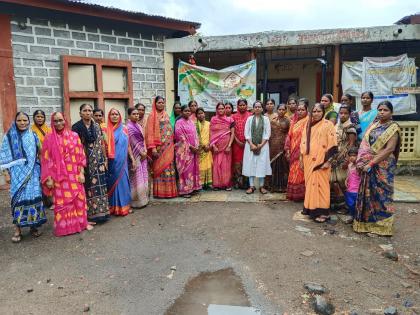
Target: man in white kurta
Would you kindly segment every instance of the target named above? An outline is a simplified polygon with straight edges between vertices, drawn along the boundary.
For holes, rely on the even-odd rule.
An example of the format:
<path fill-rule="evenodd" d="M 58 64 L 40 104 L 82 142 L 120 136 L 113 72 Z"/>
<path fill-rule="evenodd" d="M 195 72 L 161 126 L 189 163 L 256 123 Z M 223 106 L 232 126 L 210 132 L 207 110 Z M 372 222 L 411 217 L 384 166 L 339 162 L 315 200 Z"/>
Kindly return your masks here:
<path fill-rule="evenodd" d="M 245 126 L 245 136 L 246 142 L 244 150 L 243 166 L 242 170 L 242 174 L 245 176 L 250 177 L 250 186 L 253 186 L 251 182 L 251 176 L 253 181 L 256 176 L 260 179 L 260 186 L 266 176 L 272 174 L 272 171 L 270 163 L 269 146 L 268 140 L 269 140 L 271 133 L 271 128 L 269 118 L 261 114 L 257 119 L 264 119 L 264 124 L 262 141 L 266 140 L 266 142 L 262 148 L 260 149 L 260 153 L 257 155 L 252 152 L 249 142 L 252 141 L 252 136 L 251 132 L 252 128 L 252 119 L 254 118 L 254 114 L 247 119 Z"/>

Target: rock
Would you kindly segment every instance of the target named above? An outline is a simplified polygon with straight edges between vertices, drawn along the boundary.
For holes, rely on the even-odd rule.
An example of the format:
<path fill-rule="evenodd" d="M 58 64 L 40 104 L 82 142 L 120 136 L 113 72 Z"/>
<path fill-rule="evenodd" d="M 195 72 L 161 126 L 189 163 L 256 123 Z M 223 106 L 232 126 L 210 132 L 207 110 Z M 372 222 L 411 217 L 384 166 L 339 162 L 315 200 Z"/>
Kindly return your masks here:
<path fill-rule="evenodd" d="M 401 282 L 401 284 L 404 288 L 409 289 L 407 288 L 412 288 L 412 285 L 408 283 L 404 282 Z"/>
<path fill-rule="evenodd" d="M 397 315 L 398 313 L 397 309 L 395 307 L 391 306 L 392 307 L 387 307 L 384 311 L 384 315 Z"/>
<path fill-rule="evenodd" d="M 89 312 L 90 310 L 90 309 L 89 305 L 85 304 L 83 311 L 84 312 Z"/>
<path fill-rule="evenodd" d="M 51 281 L 51 279 L 47 279 L 46 282 L 46 283 L 50 283 Z"/>
<path fill-rule="evenodd" d="M 328 223 L 332 225 L 333 225 L 337 224 L 338 220 L 338 216 L 336 215 L 330 215 L 329 220 L 326 222 Z"/>
<path fill-rule="evenodd" d="M 352 310 L 349 315 L 358 315 L 357 311 L 353 310 Z"/>
<path fill-rule="evenodd" d="M 30 288 L 26 290 L 28 294 L 29 293 L 32 293 L 34 291 L 33 288 Z"/>
<path fill-rule="evenodd" d="M 383 256 L 394 261 L 398 261 L 398 255 L 396 251 L 394 250 L 388 250 L 383 252 Z"/>
<path fill-rule="evenodd" d="M 305 283 L 303 287 L 311 293 L 318 294 L 323 294 L 327 292 L 329 290 L 323 286 L 319 284 L 315 283 Z"/>
<path fill-rule="evenodd" d="M 315 295 L 314 298 L 312 305 L 316 313 L 322 315 L 330 315 L 334 314 L 335 310 L 334 306 L 330 303 L 323 297 L 319 295 Z"/>
<path fill-rule="evenodd" d="M 57 290 L 58 289 L 60 289 L 60 290 L 65 288 L 62 286 L 58 286 Z"/>
<path fill-rule="evenodd" d="M 403 305 L 404 307 L 409 308 L 414 306 L 414 304 L 410 299 L 406 299 L 405 301 L 404 299 Z"/>
<path fill-rule="evenodd" d="M 390 251 L 394 250 L 393 245 L 391 244 L 380 244 L 379 246 L 382 250 L 386 251 Z"/>
<path fill-rule="evenodd" d="M 409 209 L 408 212 L 410 214 L 417 214 L 420 212 L 416 209 Z"/>
<path fill-rule="evenodd" d="M 306 250 L 300 253 L 300 254 L 306 257 L 309 257 L 313 255 L 314 253 L 315 252 L 308 250 Z"/>
<path fill-rule="evenodd" d="M 303 233 L 304 234 L 310 236 L 312 235 L 311 230 L 311 229 L 303 227 L 304 226 L 297 225 L 296 227 L 295 225 L 295 230 L 296 230 Z"/>
<path fill-rule="evenodd" d="M 353 217 L 350 215 L 337 215 L 340 220 L 341 221 L 346 224 L 349 224 L 353 222 Z"/>
<path fill-rule="evenodd" d="M 397 293 L 393 296 L 396 298 L 400 298 L 401 297 L 400 293 Z"/>

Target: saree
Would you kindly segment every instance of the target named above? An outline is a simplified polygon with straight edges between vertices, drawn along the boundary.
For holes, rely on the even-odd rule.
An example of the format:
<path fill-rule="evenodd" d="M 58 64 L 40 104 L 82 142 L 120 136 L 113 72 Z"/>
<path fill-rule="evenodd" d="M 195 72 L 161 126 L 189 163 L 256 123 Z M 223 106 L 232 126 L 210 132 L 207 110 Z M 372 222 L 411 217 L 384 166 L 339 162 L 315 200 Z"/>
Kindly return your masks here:
<path fill-rule="evenodd" d="M 235 123 L 235 137 L 241 142 L 245 144 L 242 147 L 234 141 L 232 145 L 232 152 L 233 174 L 233 179 L 234 185 L 240 188 L 245 188 L 247 182 L 246 178 L 242 175 L 242 171 L 244 151 L 246 139 L 244 134 L 245 130 L 245 125 L 248 118 L 252 114 L 247 111 L 243 113 L 237 112 L 231 116 Z"/>
<path fill-rule="evenodd" d="M 287 185 L 289 170 L 289 164 L 284 153 L 284 149 L 286 140 L 290 125 L 289 119 L 285 117 L 281 118 L 276 116 L 270 119 L 271 129 L 271 136 L 269 140 L 270 158 L 270 162 L 272 170 L 272 174 L 270 186 L 273 191 L 278 191 L 283 192 L 287 189 Z"/>
<path fill-rule="evenodd" d="M 37 136 L 40 142 L 42 148 L 42 146 L 43 142 L 46 135 L 51 132 L 51 128 L 46 125 L 48 124 L 45 123 L 41 126 L 39 126 L 35 124 L 33 124 L 31 128 L 32 130 Z"/>
<path fill-rule="evenodd" d="M 300 147 L 303 129 L 304 129 L 306 125 L 308 120 L 308 116 L 304 117 L 306 118 L 301 119 L 294 123 L 291 123 L 285 145 L 285 151 L 290 151 L 289 169 L 289 173 L 287 187 L 287 199 L 294 201 L 302 201 L 305 196 L 305 179 L 303 171 L 300 167 L 299 164 Z"/>
<path fill-rule="evenodd" d="M 87 160 L 87 164 L 85 168 L 85 182 L 84 184 L 88 208 L 87 213 L 88 220 L 91 222 L 102 222 L 107 220 L 110 216 L 107 191 L 107 185 L 106 158 L 104 154 L 104 141 L 101 128 L 99 125 L 92 120 L 91 123 L 90 128 L 87 128 L 82 120 L 81 120 L 72 126 L 72 130 L 78 134 L 84 149 Z"/>
<path fill-rule="evenodd" d="M 127 123 L 127 127 L 129 138 L 129 142 L 134 158 L 137 163 L 137 168 L 129 171 L 131 194 L 131 203 L 132 207 L 139 208 L 143 207 L 147 205 L 149 201 L 149 186 L 148 167 L 148 163 L 147 158 L 141 160 L 141 153 L 147 152 L 144 136 L 144 132 L 142 127 L 137 123 L 133 122 L 129 120 Z"/>
<path fill-rule="evenodd" d="M 232 176 L 232 151 L 226 152 L 225 150 L 229 143 L 231 135 L 231 128 L 235 125 L 233 118 L 229 117 L 216 115 L 212 117 L 210 124 L 210 146 L 217 146 L 218 152 L 213 152 L 213 188 L 230 188 L 232 184 L 231 182 Z"/>
<path fill-rule="evenodd" d="M 350 148 L 349 137 L 350 134 L 354 134 L 357 138 L 357 132 L 355 127 L 349 118 L 344 124 L 339 121 L 335 127 L 337 137 L 338 151 L 335 155 L 331 161 L 331 181 L 330 179 L 331 187 L 331 204 L 330 206 L 332 210 L 339 210 L 345 208 L 345 194 L 346 188 L 345 181 L 347 177 L 347 168 L 348 164 L 347 157 L 347 153 Z"/>
<path fill-rule="evenodd" d="M 198 137 L 195 125 L 193 121 L 189 119 L 182 118 L 176 121 L 175 136 L 175 159 L 179 177 L 178 188 L 179 195 L 187 195 L 193 192 L 201 189 L 200 181 L 199 162 L 199 158 L 198 153 L 192 153 L 189 146 L 198 147 L 199 143 Z"/>
<path fill-rule="evenodd" d="M 394 175 L 398 158 L 401 140 L 400 129 L 397 123 L 392 122 L 382 125 L 379 122 L 375 123 L 367 130 L 360 147 L 356 165 L 361 168 L 372 160 L 378 152 L 382 150 L 393 136 L 398 135 L 399 140 L 393 153 L 389 155 L 386 159 L 371 167 L 370 172 L 362 172 L 361 179 L 356 206 L 356 213 L 354 218 L 353 227 L 354 231 L 358 232 L 373 233 L 380 235 L 389 236 L 393 235 L 393 225 L 395 209 L 393 204 L 394 182 Z"/>
<path fill-rule="evenodd" d="M 199 157 L 200 183 L 203 189 L 209 189 L 212 184 L 212 168 L 213 160 L 211 151 L 205 152 L 204 147 L 208 146 L 210 142 L 210 122 L 206 121 L 201 122 L 197 120 L 197 131 L 199 139 L 200 148 Z"/>
<path fill-rule="evenodd" d="M 115 124 L 112 123 L 110 117 L 111 109 L 108 116 L 107 137 L 112 140 L 113 144 L 110 139 L 108 143 L 108 148 L 113 147 L 115 148 L 114 156 L 110 155 L 108 157 L 108 178 L 107 182 L 108 192 L 108 201 L 111 215 L 122 216 L 128 215 L 130 210 L 131 196 L 128 166 L 128 148 L 129 144 L 127 128 L 122 123 L 121 114 L 119 121 Z"/>
<path fill-rule="evenodd" d="M 360 111 L 359 110 L 358 114 L 360 125 L 361 131 L 359 135 L 358 136 L 359 141 L 362 141 L 363 138 L 365 133 L 368 128 L 375 120 L 378 114 L 377 109 L 370 109 L 372 110 L 366 112 Z"/>
<path fill-rule="evenodd" d="M 39 227 L 47 221 L 42 200 L 42 194 L 40 182 L 40 163 L 38 158 L 39 146 L 39 141 L 35 134 L 30 130 L 19 131 L 14 122 L 3 139 L 0 151 L 0 170 L 8 169 L 10 177 L 10 186 L 11 212 L 13 220 L 13 224 L 19 227 Z"/>
<path fill-rule="evenodd" d="M 87 207 L 84 186 L 79 182 L 78 178 L 81 171 L 86 165 L 86 158 L 83 147 L 77 133 L 68 130 L 67 125 L 63 131 L 57 132 L 54 127 L 51 134 L 46 135 L 42 149 L 41 172 L 41 181 L 43 185 L 43 189 L 46 195 L 52 195 L 54 200 L 54 232 L 55 236 L 63 236 L 81 232 L 86 229 L 88 224 L 87 219 Z M 54 182 L 54 187 L 50 189 L 45 184 L 50 177 Z M 55 115 L 51 116 L 52 124 Z"/>
<path fill-rule="evenodd" d="M 158 157 L 152 163 L 153 191 L 153 196 L 157 198 L 172 198 L 177 197 L 176 175 L 174 163 L 174 141 L 173 129 L 170 123 L 169 117 L 165 111 L 157 112 L 154 101 L 153 104 L 152 111 L 148 117 L 146 128 L 146 142 L 148 151 L 150 156 L 153 149 L 157 149 Z"/>
<path fill-rule="evenodd" d="M 303 157 L 304 173 L 306 190 L 305 193 L 303 213 L 314 219 L 322 215 L 328 216 L 330 207 L 330 186 L 331 168 L 321 169 L 322 165 L 335 155 L 337 148 L 336 132 L 333 124 L 329 120 L 323 119 L 310 126 L 311 122 L 309 120 L 305 127 L 301 142 L 300 151 Z M 310 128 L 310 134 L 307 139 L 307 128 Z"/>

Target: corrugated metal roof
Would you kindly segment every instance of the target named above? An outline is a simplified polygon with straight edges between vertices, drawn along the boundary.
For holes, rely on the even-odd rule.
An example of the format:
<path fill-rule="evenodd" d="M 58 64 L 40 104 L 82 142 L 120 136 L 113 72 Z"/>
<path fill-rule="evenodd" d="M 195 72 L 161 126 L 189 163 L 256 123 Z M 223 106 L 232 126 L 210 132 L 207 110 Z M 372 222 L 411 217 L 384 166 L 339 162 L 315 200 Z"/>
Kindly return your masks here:
<path fill-rule="evenodd" d="M 163 21 L 172 22 L 177 22 L 190 24 L 197 29 L 201 27 L 201 23 L 170 18 L 162 16 L 156 15 L 147 14 L 142 12 L 127 10 L 122 9 L 110 6 L 106 6 L 94 3 L 90 3 L 89 1 L 77 0 L 56 0 L 57 2 L 66 3 L 71 3 L 75 5 L 82 6 L 86 6 L 96 8 L 100 10 L 112 11 L 121 13 L 129 15 L 133 17 L 148 17 Z"/>

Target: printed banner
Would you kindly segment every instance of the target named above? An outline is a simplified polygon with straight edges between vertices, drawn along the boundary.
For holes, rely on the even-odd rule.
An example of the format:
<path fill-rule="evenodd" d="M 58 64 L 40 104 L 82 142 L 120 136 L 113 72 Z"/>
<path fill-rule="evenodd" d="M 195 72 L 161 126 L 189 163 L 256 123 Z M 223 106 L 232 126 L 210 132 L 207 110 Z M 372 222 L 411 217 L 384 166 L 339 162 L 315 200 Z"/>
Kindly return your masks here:
<path fill-rule="evenodd" d="M 378 103 L 384 100 L 389 100 L 394 106 L 394 114 L 399 115 L 411 114 L 416 112 L 416 99 L 414 94 L 393 94 L 393 88 L 398 87 L 412 87 L 416 86 L 416 67 L 414 58 L 409 58 L 406 54 L 394 57 L 364 57 L 362 62 L 343 62 L 342 71 L 342 82 L 343 94 L 348 93 L 356 97 L 357 108 L 360 108 L 360 94 L 364 91 L 371 91 L 374 95 L 374 99 L 373 106 L 376 107 Z"/>
<path fill-rule="evenodd" d="M 256 99 L 256 60 L 251 61 L 243 64 L 232 66 L 219 70 L 212 69 L 189 64 L 180 60 L 178 68 L 178 95 L 182 104 L 186 104 L 191 100 L 197 101 L 198 105 L 208 111 L 215 112 L 215 107 L 218 102 L 232 102 L 234 105 L 239 98 L 247 99 L 249 105 L 253 103 Z"/>

